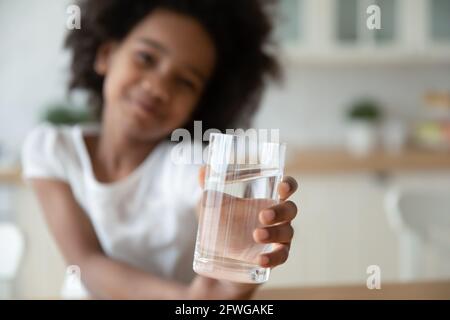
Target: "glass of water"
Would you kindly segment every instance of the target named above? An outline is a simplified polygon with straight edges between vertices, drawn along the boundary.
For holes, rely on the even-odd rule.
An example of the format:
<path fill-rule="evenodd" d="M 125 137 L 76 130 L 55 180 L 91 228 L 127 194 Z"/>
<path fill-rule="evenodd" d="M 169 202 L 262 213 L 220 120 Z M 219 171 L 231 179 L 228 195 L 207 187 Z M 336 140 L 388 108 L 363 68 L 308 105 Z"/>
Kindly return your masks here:
<path fill-rule="evenodd" d="M 259 213 L 264 209 L 279 203 L 278 187 L 283 175 L 286 144 L 263 141 L 244 135 L 234 135 L 213 133 L 210 137 L 204 189 L 199 220 L 193 266 L 194 272 L 208 277 L 244 283 L 261 283 L 267 281 L 271 270 L 258 265 L 258 255 L 272 250 L 272 244 L 263 244 L 255 242 L 253 238 L 253 232 L 256 228 L 264 226 L 259 222 Z"/>

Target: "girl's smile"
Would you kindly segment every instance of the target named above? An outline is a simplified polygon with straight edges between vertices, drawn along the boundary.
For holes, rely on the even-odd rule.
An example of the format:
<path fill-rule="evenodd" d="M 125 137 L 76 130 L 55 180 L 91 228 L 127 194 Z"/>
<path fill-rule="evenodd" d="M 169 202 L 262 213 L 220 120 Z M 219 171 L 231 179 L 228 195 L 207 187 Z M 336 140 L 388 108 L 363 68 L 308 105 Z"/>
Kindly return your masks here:
<path fill-rule="evenodd" d="M 142 117 L 144 121 L 164 120 L 164 111 L 163 106 L 159 103 L 153 100 L 148 94 L 136 91 L 131 92 L 127 95 L 129 106 L 138 117 Z"/>

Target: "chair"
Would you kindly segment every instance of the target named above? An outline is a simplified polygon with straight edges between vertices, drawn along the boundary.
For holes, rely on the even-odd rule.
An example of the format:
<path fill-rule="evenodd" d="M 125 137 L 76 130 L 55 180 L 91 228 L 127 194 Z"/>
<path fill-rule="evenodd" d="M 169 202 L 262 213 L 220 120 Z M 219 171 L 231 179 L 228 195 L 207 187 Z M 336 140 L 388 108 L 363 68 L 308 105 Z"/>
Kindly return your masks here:
<path fill-rule="evenodd" d="M 399 263 L 400 279 L 405 281 L 418 279 L 443 278 L 450 278 L 450 190 L 446 191 L 442 188 L 425 188 L 393 189 L 388 192 L 385 198 L 385 205 L 389 224 L 399 235 Z"/>
<path fill-rule="evenodd" d="M 63 283 L 61 291 L 61 298 L 70 300 L 85 299 L 89 299 L 89 294 L 83 285 L 81 281 L 81 271 L 79 266 L 75 265 L 69 265 L 66 269 L 65 277 Z"/>
<path fill-rule="evenodd" d="M 23 253 L 25 244 L 24 243 L 24 238 L 22 234 L 15 224 L 7 222 L 0 222 L 0 299 L 8 299 L 12 298 L 12 284 L 18 270 Z"/>

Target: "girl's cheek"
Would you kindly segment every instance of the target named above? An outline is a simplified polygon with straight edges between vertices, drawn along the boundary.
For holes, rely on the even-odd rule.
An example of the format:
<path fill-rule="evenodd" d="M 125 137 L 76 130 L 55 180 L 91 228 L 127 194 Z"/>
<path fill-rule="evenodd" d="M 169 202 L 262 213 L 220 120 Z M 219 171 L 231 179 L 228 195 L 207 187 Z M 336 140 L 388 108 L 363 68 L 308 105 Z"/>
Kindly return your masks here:
<path fill-rule="evenodd" d="M 193 106 L 191 101 L 187 102 L 186 101 L 182 102 L 180 100 L 180 103 L 177 103 L 172 110 L 173 110 L 170 114 L 171 119 L 167 119 L 174 125 L 172 126 L 178 127 L 182 126 L 186 121 L 188 121 L 194 111 L 194 106 Z"/>
<path fill-rule="evenodd" d="M 116 63 L 118 67 L 114 73 L 114 79 L 116 90 L 122 89 L 126 89 L 134 83 L 138 81 L 140 73 L 141 72 L 130 59 L 120 59 L 117 57 Z"/>

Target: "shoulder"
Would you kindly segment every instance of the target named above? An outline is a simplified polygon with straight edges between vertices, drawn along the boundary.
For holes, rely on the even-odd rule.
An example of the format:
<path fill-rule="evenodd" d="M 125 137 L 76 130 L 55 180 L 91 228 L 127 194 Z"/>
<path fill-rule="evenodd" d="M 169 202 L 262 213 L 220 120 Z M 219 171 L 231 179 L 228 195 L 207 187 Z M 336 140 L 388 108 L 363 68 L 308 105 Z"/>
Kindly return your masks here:
<path fill-rule="evenodd" d="M 58 126 L 48 123 L 42 123 L 30 131 L 25 139 L 24 148 L 30 147 L 34 147 L 47 148 L 56 146 L 64 142 L 65 138 L 67 138 L 68 132 L 73 127 L 63 126 Z"/>
<path fill-rule="evenodd" d="M 25 177 L 37 176 L 63 178 L 64 172 L 63 164 L 70 153 L 69 150 L 73 148 L 73 133 L 74 127 L 64 126 L 58 126 L 47 123 L 43 123 L 34 128 L 27 136 L 22 147 L 22 166 Z"/>

